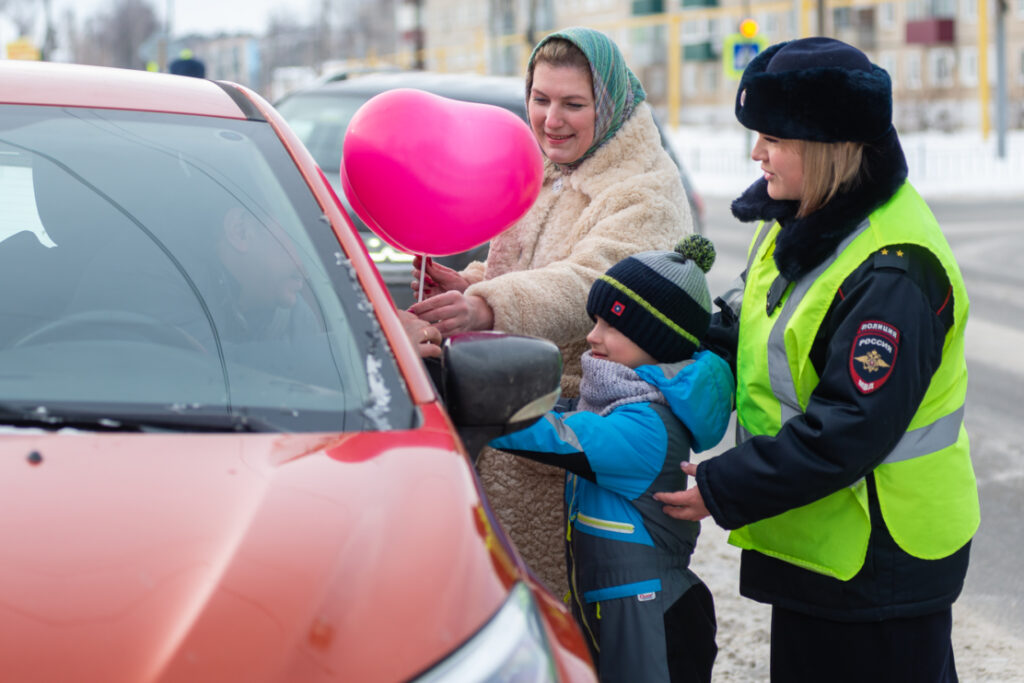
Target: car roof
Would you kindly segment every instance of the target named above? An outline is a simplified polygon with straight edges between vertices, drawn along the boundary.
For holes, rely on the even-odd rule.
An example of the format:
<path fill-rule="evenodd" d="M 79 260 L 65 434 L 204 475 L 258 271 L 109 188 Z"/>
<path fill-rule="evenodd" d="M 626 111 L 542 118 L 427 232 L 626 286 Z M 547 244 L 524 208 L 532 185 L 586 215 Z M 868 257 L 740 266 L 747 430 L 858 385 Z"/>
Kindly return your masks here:
<path fill-rule="evenodd" d="M 14 60 L 0 60 L 0 103 L 15 104 L 109 108 L 203 115 L 244 119 L 247 115 L 224 89 L 211 80 L 136 70 L 71 64 Z"/>
<path fill-rule="evenodd" d="M 475 73 L 446 73 L 422 71 L 389 71 L 369 74 L 323 83 L 316 86 L 295 91 L 292 95 L 346 95 L 367 97 L 397 88 L 415 88 L 448 98 L 497 105 L 515 111 L 525 118 L 525 86 L 523 78 L 512 76 L 483 75 Z"/>

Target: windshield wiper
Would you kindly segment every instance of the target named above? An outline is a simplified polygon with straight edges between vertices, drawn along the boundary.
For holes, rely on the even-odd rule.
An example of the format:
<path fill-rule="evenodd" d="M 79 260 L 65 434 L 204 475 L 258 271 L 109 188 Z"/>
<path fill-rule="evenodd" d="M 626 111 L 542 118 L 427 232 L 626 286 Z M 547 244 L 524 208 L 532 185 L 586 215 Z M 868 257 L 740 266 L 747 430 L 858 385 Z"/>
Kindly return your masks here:
<path fill-rule="evenodd" d="M 251 415 L 244 411 L 224 412 L 201 412 L 190 409 L 178 409 L 174 407 L 166 411 L 143 413 L 112 411 L 101 412 L 62 408 L 56 409 L 42 405 L 23 408 L 0 403 L 0 424 L 21 427 L 35 427 L 50 430 L 57 430 L 67 428 L 91 431 L 116 432 L 148 432 L 152 431 L 269 433 L 285 431 L 282 427 L 264 418 Z"/>

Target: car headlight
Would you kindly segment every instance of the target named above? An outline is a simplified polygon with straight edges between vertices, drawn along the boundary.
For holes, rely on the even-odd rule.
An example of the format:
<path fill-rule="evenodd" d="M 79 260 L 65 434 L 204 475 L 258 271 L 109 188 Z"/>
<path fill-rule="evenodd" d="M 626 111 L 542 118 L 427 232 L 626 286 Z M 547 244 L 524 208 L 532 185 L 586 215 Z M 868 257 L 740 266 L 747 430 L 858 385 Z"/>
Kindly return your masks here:
<path fill-rule="evenodd" d="M 517 583 L 501 609 L 480 631 L 448 658 L 417 680 L 418 683 L 441 681 L 503 681 L 528 682 L 557 680 L 554 663 L 537 606 L 528 588 L 522 583 Z"/>
<path fill-rule="evenodd" d="M 364 242 L 372 261 L 377 264 L 385 263 L 390 264 L 398 263 L 401 264 L 410 264 L 413 262 L 415 255 L 410 253 L 406 253 L 399 250 L 386 243 L 379 238 L 372 235 L 364 235 Z"/>

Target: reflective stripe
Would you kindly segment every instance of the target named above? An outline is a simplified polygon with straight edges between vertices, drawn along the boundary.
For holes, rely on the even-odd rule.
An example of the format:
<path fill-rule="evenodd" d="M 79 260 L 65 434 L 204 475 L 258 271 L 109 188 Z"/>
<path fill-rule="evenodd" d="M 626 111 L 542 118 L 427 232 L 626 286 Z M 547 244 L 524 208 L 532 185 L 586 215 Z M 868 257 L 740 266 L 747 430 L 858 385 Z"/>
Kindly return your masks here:
<path fill-rule="evenodd" d="M 737 277 L 719 297 L 733 312 L 738 319 L 742 305 L 743 295 L 746 284 L 745 280 L 746 270 L 741 275 Z"/>
<path fill-rule="evenodd" d="M 662 584 L 660 579 L 653 579 L 648 580 L 593 590 L 584 592 L 583 597 L 585 602 L 590 603 L 597 601 L 614 599 L 639 595 L 646 593 L 654 593 L 662 591 Z"/>
<path fill-rule="evenodd" d="M 559 439 L 576 449 L 579 452 L 583 452 L 582 446 L 577 436 L 574 431 L 564 423 L 564 414 L 562 421 L 549 413 L 544 415 L 544 419 L 549 422 L 554 429 Z"/>
<path fill-rule="evenodd" d="M 745 442 L 752 438 L 753 434 L 740 425 L 737 420 L 736 427 L 735 439 L 737 445 Z"/>
<path fill-rule="evenodd" d="M 881 464 L 887 464 L 903 461 L 930 454 L 951 446 L 957 442 L 964 415 L 964 407 L 962 406 L 957 410 L 939 419 L 932 423 L 905 433 L 896 446 L 885 458 Z"/>
<path fill-rule="evenodd" d="M 659 364 L 658 366 L 668 380 L 672 380 L 686 367 L 696 362 L 693 358 L 690 358 L 685 360 L 669 364 Z"/>
<path fill-rule="evenodd" d="M 869 227 L 870 222 L 866 219 L 839 244 L 830 257 L 795 282 L 792 290 L 770 332 L 767 350 L 770 385 L 773 393 L 780 403 L 780 425 L 784 425 L 789 419 L 801 414 L 803 410 L 799 403 L 793 378 L 789 365 L 785 344 L 785 330 L 804 297 L 815 283 L 819 276 L 835 262 L 837 255 L 841 253 L 862 233 Z"/>
<path fill-rule="evenodd" d="M 586 526 L 611 532 L 627 534 L 634 534 L 635 527 L 633 524 L 601 519 L 578 513 L 576 519 L 576 523 Z"/>
<path fill-rule="evenodd" d="M 748 260 L 746 269 L 744 273 L 749 272 L 752 267 L 757 254 L 766 237 L 770 232 L 775 223 L 762 222 L 760 229 L 755 242 L 748 255 Z"/>
<path fill-rule="evenodd" d="M 755 243 L 748 254 L 748 259 L 746 267 L 729 285 L 724 292 L 718 296 L 733 312 L 738 319 L 740 314 L 746 283 L 747 274 L 752 266 L 755 257 L 766 236 L 771 230 L 769 225 L 762 224 Z"/>

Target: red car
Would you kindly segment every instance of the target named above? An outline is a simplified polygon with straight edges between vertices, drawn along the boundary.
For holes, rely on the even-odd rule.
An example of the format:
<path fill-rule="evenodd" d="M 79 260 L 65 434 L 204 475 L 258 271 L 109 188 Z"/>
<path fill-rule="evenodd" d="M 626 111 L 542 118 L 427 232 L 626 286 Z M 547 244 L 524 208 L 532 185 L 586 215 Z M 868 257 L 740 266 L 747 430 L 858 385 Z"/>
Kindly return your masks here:
<path fill-rule="evenodd" d="M 0 671 L 4 680 L 118 682 L 595 680 L 585 645 L 568 611 L 532 578 L 487 507 L 472 465 L 473 452 L 493 436 L 535 420 L 556 398 L 561 359 L 547 341 L 496 334 L 465 335 L 448 343 L 438 380 L 444 403 L 404 331 L 360 239 L 312 158 L 274 109 L 254 92 L 230 83 L 115 69 L 0 61 L 0 495 Z"/>

